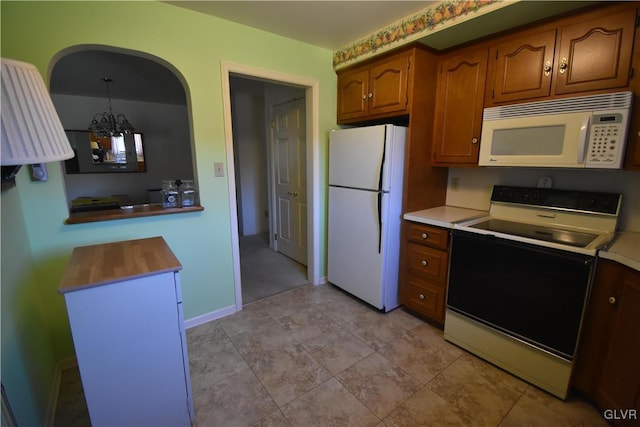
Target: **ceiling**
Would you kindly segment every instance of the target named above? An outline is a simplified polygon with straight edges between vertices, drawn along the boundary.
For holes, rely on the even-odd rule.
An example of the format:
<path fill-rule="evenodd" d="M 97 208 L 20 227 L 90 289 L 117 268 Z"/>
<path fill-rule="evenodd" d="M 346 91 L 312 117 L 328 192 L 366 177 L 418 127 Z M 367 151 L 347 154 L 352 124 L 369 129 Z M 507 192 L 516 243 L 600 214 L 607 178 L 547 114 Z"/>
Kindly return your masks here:
<path fill-rule="evenodd" d="M 428 7 L 433 1 L 239 1 L 168 1 L 164 3 L 210 15 L 332 50 L 343 47 L 396 21 L 409 16 Z M 149 59 L 100 50 L 71 53 L 57 62 L 52 72 L 50 89 L 52 93 L 102 97 L 106 97 L 106 87 L 101 78 L 112 78 L 111 91 L 113 98 L 176 104 L 186 103 L 183 87 L 173 73 Z M 439 50 L 444 49 L 494 33 L 593 3 L 589 1 L 527 1 L 512 2 L 507 6 L 426 36 L 418 41 Z"/>

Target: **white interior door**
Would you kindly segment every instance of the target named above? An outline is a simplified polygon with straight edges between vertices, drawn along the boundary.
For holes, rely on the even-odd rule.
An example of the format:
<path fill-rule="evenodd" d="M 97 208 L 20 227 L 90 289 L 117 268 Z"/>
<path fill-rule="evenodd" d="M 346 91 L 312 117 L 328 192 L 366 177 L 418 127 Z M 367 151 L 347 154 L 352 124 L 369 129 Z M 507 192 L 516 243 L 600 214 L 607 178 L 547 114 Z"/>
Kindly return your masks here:
<path fill-rule="evenodd" d="M 306 128 L 305 99 L 300 99 L 273 107 L 272 126 L 272 131 L 275 191 L 275 228 L 277 233 L 276 250 L 304 265 L 307 265 L 307 225 L 306 220 L 307 212 L 306 175 Z"/>

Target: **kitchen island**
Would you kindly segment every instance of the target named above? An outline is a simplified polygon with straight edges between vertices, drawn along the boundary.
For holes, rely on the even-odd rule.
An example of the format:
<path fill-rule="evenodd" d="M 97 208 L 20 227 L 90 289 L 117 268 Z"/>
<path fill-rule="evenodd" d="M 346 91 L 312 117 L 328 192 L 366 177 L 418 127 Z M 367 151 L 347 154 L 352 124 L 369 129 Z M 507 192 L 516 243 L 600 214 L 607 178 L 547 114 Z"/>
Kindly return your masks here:
<path fill-rule="evenodd" d="M 92 425 L 96 426 L 137 425 L 189 426 L 193 417 L 193 412 L 179 273 L 182 266 L 162 237 L 149 238 L 79 247 L 74 249 L 58 291 L 64 295 L 83 387 Z"/>

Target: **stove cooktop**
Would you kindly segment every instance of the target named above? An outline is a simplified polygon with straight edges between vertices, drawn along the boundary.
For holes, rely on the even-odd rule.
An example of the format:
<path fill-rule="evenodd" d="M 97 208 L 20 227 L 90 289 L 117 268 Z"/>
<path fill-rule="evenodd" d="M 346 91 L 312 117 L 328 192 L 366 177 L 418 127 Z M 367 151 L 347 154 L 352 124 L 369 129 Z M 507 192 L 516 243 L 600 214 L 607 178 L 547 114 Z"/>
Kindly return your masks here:
<path fill-rule="evenodd" d="M 484 230 L 530 238 L 547 242 L 555 243 L 583 248 L 592 243 L 599 235 L 539 225 L 515 222 L 497 219 L 492 219 L 487 221 L 481 222 L 470 226 L 470 227 Z"/>
<path fill-rule="evenodd" d="M 500 234 L 497 237 L 584 254 L 595 255 L 596 251 L 608 243 L 615 234 L 622 195 L 613 193 L 590 192 L 539 188 L 517 187 L 497 185 L 493 189 L 488 217 L 457 224 L 453 227 L 459 230 L 481 234 Z"/>

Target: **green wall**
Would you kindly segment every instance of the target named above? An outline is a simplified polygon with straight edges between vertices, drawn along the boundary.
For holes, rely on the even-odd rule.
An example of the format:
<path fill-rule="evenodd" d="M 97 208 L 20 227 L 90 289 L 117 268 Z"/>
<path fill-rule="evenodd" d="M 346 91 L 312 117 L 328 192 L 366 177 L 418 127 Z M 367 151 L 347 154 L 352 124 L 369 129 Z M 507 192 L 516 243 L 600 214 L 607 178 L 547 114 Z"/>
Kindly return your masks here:
<path fill-rule="evenodd" d="M 183 264 L 182 281 L 185 319 L 209 313 L 235 304 L 228 184 L 226 178 L 214 178 L 213 162 L 226 162 L 220 62 L 224 61 L 318 80 L 320 89 L 319 110 L 320 138 L 320 277 L 325 276 L 325 198 L 327 134 L 335 125 L 335 74 L 332 68 L 332 51 L 323 49 L 160 2 L 18 2 L 2 0 L 1 9 L 1 56 L 34 63 L 46 80 L 61 51 L 81 45 L 99 45 L 131 50 L 154 56 L 172 65 L 181 75 L 187 87 L 201 203 L 206 209 L 202 212 L 75 225 L 63 225 L 67 212 L 60 164 L 48 164 L 49 182 L 31 182 L 25 169 L 18 174 L 17 187 L 2 194 L 2 380 L 5 385 L 5 370 L 22 369 L 22 386 L 16 386 L 20 378 L 14 379 L 9 396 L 12 404 L 24 394 L 32 397 L 33 412 L 43 414 L 42 397 L 34 394 L 27 382 L 34 378 L 39 392 L 44 396 L 51 391 L 52 365 L 74 354 L 63 297 L 56 293 L 60 279 L 73 248 L 77 246 L 162 235 Z M 20 342 L 32 339 L 43 348 L 36 363 L 24 358 L 20 369 Z M 20 241 L 18 251 L 13 251 L 5 238 L 5 224 L 24 224 L 11 232 L 11 239 Z M 13 329 L 11 339 L 5 340 L 5 321 L 17 324 L 28 318 L 27 324 Z M 5 302 L 9 289 L 13 299 L 24 292 L 22 307 L 12 301 Z M 5 276 L 6 265 L 16 270 Z"/>
<path fill-rule="evenodd" d="M 2 193 L 1 236 L 2 254 L 1 277 L 1 326 L 2 330 L 1 343 L 2 354 L 1 361 L 1 375 L 2 383 L 11 401 L 12 409 L 18 417 L 19 426 L 44 426 L 44 411 L 47 407 L 50 388 L 54 378 L 56 362 L 48 317 L 47 305 L 52 298 L 43 298 L 43 294 L 48 292 L 35 275 L 35 266 L 28 243 L 27 231 L 18 192 L 14 189 Z"/>

